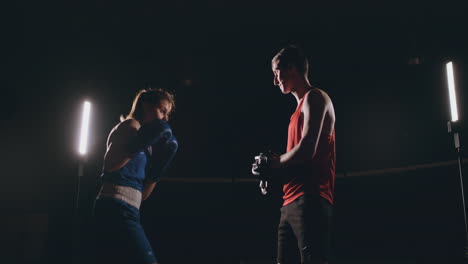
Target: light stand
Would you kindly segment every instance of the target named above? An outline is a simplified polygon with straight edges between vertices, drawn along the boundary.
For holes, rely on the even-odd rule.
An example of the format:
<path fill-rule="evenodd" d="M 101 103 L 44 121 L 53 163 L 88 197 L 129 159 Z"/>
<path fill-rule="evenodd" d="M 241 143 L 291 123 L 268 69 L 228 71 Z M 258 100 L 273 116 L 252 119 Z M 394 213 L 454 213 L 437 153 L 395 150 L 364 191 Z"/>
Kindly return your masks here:
<path fill-rule="evenodd" d="M 84 173 L 84 168 L 87 158 L 88 144 L 89 122 L 90 118 L 91 104 L 86 100 L 83 105 L 82 118 L 81 123 L 80 136 L 79 147 L 78 151 L 80 156 L 79 158 L 78 169 L 77 181 L 76 190 L 75 211 L 75 215 L 78 216 L 79 200 L 80 186 L 81 178 Z"/>
<path fill-rule="evenodd" d="M 446 64 L 448 87 L 450 101 L 451 113 L 451 121 L 448 121 L 448 133 L 453 134 L 454 140 L 454 146 L 457 154 L 459 174 L 460 183 L 462 200 L 463 212 L 464 219 L 465 239 L 464 258 L 468 261 L 468 229 L 466 211 L 465 201 L 463 180 L 462 165 L 462 157 L 460 140 L 459 135 L 461 131 L 461 126 L 460 122 L 458 118 L 458 113 L 456 96 L 454 76 L 453 70 L 453 66 L 452 61 Z"/>
<path fill-rule="evenodd" d="M 79 233 L 79 207 L 80 193 L 81 177 L 83 177 L 85 164 L 87 160 L 89 124 L 91 108 L 91 104 L 86 100 L 83 105 L 83 109 L 82 116 L 80 133 L 79 150 L 78 148 L 79 156 L 78 167 L 78 171 L 76 179 L 76 189 L 75 196 L 73 229 L 72 246 L 72 257 L 73 263 L 79 263 L 79 258 L 78 251 L 80 243 Z"/>

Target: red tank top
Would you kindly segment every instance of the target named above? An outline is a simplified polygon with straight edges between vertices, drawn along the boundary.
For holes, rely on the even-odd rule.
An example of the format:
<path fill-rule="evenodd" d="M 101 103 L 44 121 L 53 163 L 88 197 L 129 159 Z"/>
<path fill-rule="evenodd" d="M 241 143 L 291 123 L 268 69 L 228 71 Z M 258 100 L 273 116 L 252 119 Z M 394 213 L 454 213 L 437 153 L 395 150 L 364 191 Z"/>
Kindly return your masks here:
<path fill-rule="evenodd" d="M 289 204 L 304 194 L 319 195 L 333 204 L 334 200 L 334 190 L 336 159 L 335 136 L 334 129 L 331 135 L 321 135 L 314 158 L 307 164 L 299 166 L 295 169 L 291 169 L 290 175 L 287 175 L 287 180 L 283 187 L 283 206 Z M 296 110 L 291 116 L 288 131 L 288 137 L 287 152 L 294 148 L 300 141 L 302 137 L 303 121 L 303 115 L 301 111 L 305 95 L 300 101 Z"/>

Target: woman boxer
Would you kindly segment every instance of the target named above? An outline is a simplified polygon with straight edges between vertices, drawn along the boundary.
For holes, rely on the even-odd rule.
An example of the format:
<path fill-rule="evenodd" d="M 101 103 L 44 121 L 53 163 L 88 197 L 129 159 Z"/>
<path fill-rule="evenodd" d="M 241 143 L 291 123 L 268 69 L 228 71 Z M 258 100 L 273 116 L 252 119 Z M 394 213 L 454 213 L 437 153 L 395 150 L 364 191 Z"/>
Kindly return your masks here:
<path fill-rule="evenodd" d="M 159 178 L 164 172 L 177 151 L 178 144 L 167 122 L 171 113 L 174 109 L 174 98 L 172 94 L 161 89 L 140 90 L 135 97 L 130 113 L 125 117 L 121 117 L 121 122 L 112 129 L 107 140 L 107 148 L 104 158 L 103 171 L 100 179 L 102 186 L 96 199 L 94 212 L 99 242 L 96 247 L 99 263 L 130 263 L 153 264 L 158 262 L 141 225 L 139 209 L 142 200 L 147 199 L 153 190 Z"/>

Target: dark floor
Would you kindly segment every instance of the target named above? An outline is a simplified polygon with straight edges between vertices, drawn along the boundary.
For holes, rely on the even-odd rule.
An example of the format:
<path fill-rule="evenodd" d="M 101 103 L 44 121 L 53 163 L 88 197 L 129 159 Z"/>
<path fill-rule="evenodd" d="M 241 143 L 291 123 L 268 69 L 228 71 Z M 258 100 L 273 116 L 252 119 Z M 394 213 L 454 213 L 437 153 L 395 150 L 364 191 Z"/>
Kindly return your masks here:
<path fill-rule="evenodd" d="M 460 263 L 463 247 L 463 217 L 456 168 L 445 167 L 390 175 L 341 178 L 337 180 L 333 241 L 334 263 Z M 226 263 L 247 264 L 274 263 L 276 240 L 276 227 L 279 215 L 279 187 L 271 188 L 271 195 L 265 197 L 260 194 L 255 183 L 189 183 L 161 182 L 152 197 L 144 203 L 141 209 L 143 226 L 162 263 L 168 264 L 185 263 Z M 48 212 L 21 212 L 9 210 L 14 213 L 1 217 L 2 236 L 1 241 L 5 252 L 1 254 L 1 263 L 71 263 L 72 211 L 64 208 L 50 208 Z M 92 255 L 97 246 L 93 244 L 93 235 L 91 227 L 91 188 L 83 188 L 80 238 L 82 243 L 79 252 L 81 263 L 93 263 Z"/>

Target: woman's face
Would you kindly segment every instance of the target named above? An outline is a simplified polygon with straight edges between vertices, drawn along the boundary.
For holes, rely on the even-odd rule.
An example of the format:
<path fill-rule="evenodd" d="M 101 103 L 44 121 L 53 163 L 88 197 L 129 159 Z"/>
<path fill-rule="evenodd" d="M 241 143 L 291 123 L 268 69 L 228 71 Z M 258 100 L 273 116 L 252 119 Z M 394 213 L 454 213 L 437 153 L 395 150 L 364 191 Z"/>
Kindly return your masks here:
<path fill-rule="evenodd" d="M 154 105 L 146 104 L 144 105 L 146 120 L 149 121 L 156 119 L 163 120 L 167 122 L 169 121 L 169 114 L 171 113 L 172 107 L 172 106 L 168 100 L 165 99 L 161 100 L 159 104 Z"/>

